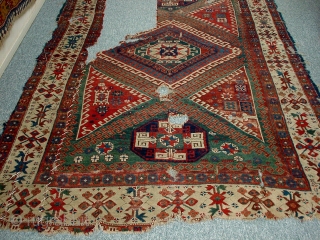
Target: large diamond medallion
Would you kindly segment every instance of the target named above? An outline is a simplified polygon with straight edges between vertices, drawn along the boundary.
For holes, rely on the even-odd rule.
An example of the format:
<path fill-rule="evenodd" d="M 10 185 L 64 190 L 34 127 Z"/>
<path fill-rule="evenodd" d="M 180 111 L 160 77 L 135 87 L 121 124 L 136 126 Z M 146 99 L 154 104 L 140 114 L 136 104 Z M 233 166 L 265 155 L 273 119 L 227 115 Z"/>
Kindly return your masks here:
<path fill-rule="evenodd" d="M 123 55 L 131 59 L 133 59 L 151 68 L 159 73 L 164 74 L 166 78 L 174 76 L 174 78 L 167 80 L 171 81 L 179 76 L 178 73 L 183 76 L 183 70 L 186 70 L 191 67 L 196 69 L 197 65 L 201 66 L 201 62 L 205 63 L 207 59 L 215 60 L 230 54 L 230 49 L 203 41 L 201 39 L 186 33 L 185 34 L 178 29 L 174 28 L 163 28 L 156 36 L 152 36 L 152 40 L 142 41 L 137 43 L 129 47 L 121 47 L 118 52 Z"/>
<path fill-rule="evenodd" d="M 143 58 L 151 61 L 156 64 L 161 68 L 159 70 L 170 75 L 182 70 L 185 67 L 180 67 L 188 61 L 196 57 L 201 55 L 203 56 L 211 50 L 204 46 L 195 46 L 183 40 L 166 35 L 165 37 L 156 40 L 135 49 L 135 54 Z"/>
<path fill-rule="evenodd" d="M 164 82 L 170 85 L 173 89 L 189 81 L 203 73 L 204 69 L 208 70 L 217 66 L 241 54 L 241 49 L 231 46 L 230 44 L 208 34 L 186 26 L 185 24 L 174 21 L 164 21 L 155 29 L 139 36 L 140 41 L 123 43 L 118 47 L 98 54 L 98 58 L 103 61 L 107 61 L 120 67 L 133 72 L 157 85 L 161 85 Z"/>

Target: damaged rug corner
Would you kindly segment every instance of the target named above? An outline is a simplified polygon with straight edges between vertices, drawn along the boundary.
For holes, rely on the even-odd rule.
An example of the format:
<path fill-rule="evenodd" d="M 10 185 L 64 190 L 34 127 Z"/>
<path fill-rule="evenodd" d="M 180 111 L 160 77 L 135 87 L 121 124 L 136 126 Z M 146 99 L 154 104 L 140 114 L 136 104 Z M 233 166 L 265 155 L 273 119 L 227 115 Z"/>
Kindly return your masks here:
<path fill-rule="evenodd" d="M 215 218 L 236 219 L 280 219 L 293 217 L 303 220 L 320 218 L 320 162 L 319 97 L 298 54 L 291 54 L 294 46 L 273 0 L 158 0 L 157 27 L 136 35 L 132 41 L 124 41 L 116 47 L 99 53 L 94 61 L 86 65 L 87 49 L 96 42 L 102 28 L 105 0 L 67 0 L 59 16 L 58 27 L 44 49 L 0 140 L 0 222 L 2 227 L 16 230 L 31 229 L 50 234 L 59 232 L 90 233 L 98 226 L 106 232 L 145 231 L 153 226 L 167 223 L 177 218 L 192 222 Z"/>

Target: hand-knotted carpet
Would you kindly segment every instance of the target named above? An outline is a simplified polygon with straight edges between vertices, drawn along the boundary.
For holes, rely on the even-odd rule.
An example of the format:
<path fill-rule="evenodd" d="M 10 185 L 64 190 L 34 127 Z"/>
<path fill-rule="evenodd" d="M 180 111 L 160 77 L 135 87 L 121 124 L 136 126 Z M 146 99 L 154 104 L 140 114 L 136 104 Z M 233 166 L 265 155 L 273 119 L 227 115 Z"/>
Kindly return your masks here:
<path fill-rule="evenodd" d="M 13 21 L 16 16 L 21 13 L 21 11 L 25 9 L 33 0 L 0 0 L 0 42 L 9 29 L 10 25 Z"/>
<path fill-rule="evenodd" d="M 176 218 L 189 222 L 196 222 L 213 218 L 238 219 L 277 219 L 293 217 L 303 220 L 319 218 L 320 210 L 319 108 L 318 95 L 290 38 L 273 0 L 158 0 L 157 28 L 128 37 L 116 47 L 99 53 L 94 61 L 86 65 L 87 48 L 95 43 L 102 28 L 105 0 L 67 0 L 58 18 L 58 26 L 51 39 L 46 45 L 1 138 L 0 153 L 0 189 L 1 225 L 12 230 L 33 229 L 50 234 L 57 232 L 90 233 L 97 227 L 107 231 L 144 231 L 153 226 L 166 223 Z"/>

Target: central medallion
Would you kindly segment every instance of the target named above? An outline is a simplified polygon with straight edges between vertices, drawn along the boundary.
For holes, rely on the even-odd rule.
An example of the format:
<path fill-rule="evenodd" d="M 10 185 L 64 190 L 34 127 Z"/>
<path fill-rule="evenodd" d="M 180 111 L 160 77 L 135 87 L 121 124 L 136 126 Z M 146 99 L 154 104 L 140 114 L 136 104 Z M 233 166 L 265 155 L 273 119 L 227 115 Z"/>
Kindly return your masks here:
<path fill-rule="evenodd" d="M 154 120 L 134 130 L 132 138 L 131 150 L 146 161 L 187 162 L 195 162 L 208 153 L 209 149 L 208 147 L 206 131 L 189 121 L 184 124 L 171 124 L 166 120 Z"/>
<path fill-rule="evenodd" d="M 173 74 L 172 70 L 176 67 L 197 56 L 201 55 L 201 48 L 200 48 L 189 43 L 173 37 L 171 36 L 165 36 L 164 38 L 158 39 L 135 49 L 135 55 L 139 56 L 160 65 L 165 68 L 169 75 Z M 208 52 L 208 50 L 203 47 L 202 52 Z"/>
<path fill-rule="evenodd" d="M 102 62 L 107 61 L 131 72 L 135 72 L 141 77 L 157 85 L 165 83 L 173 89 L 190 81 L 204 72 L 221 64 L 232 59 L 241 54 L 241 49 L 233 46 L 229 43 L 206 33 L 190 27 L 182 23 L 174 21 L 164 21 L 156 28 L 133 38 L 139 41 L 132 41 L 124 42 L 118 47 L 99 53 L 98 57 Z"/>
<path fill-rule="evenodd" d="M 125 56 L 144 64 L 169 77 L 174 76 L 186 69 L 201 61 L 211 56 L 215 56 L 217 58 L 228 54 L 229 50 L 214 44 L 209 43 L 201 40 L 188 33 L 183 34 L 179 29 L 163 29 L 156 35 L 152 36 L 152 38 L 134 44 L 134 46 L 121 48 L 119 52 Z"/>

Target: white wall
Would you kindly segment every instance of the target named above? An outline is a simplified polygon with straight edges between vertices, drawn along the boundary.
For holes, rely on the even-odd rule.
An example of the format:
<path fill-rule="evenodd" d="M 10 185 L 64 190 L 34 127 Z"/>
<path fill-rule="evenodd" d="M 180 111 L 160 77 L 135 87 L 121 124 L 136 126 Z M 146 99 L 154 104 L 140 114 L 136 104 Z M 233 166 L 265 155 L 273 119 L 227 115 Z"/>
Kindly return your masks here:
<path fill-rule="evenodd" d="M 10 62 L 15 52 L 19 46 L 24 37 L 45 1 L 46 0 L 37 0 L 29 5 L 20 15 L 16 16 L 13 21 L 13 25 L 9 29 L 8 33 L 4 37 L 4 41 L 0 45 L 0 78 Z"/>

